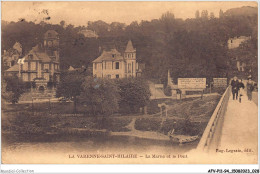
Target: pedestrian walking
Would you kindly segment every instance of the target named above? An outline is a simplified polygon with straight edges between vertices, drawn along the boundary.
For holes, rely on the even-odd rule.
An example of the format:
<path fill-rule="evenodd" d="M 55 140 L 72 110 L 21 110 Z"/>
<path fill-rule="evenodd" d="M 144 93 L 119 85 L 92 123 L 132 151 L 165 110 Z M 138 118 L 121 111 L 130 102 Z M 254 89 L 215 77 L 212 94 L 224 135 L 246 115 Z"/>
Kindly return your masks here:
<path fill-rule="evenodd" d="M 239 79 L 238 90 L 239 101 L 241 104 L 242 96 L 244 95 L 244 91 L 243 93 L 245 87 L 243 82 L 242 79 L 240 81 Z"/>
<path fill-rule="evenodd" d="M 254 89 L 254 85 L 252 80 L 250 79 L 248 79 L 247 86 L 247 92 L 248 100 L 251 101 L 252 99 L 252 92 Z"/>
<path fill-rule="evenodd" d="M 231 82 L 232 89 L 233 99 L 234 101 L 236 99 L 237 101 L 238 97 L 239 83 L 239 82 L 236 76 L 235 76 Z"/>

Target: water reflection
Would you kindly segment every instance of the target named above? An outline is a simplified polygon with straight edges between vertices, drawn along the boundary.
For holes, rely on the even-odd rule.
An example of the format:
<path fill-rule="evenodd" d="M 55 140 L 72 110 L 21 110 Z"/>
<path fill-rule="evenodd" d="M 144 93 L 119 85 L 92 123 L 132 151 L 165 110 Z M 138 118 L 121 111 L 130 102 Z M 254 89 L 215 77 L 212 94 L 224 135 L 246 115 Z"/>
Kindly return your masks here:
<path fill-rule="evenodd" d="M 22 138 L 21 136 L 16 137 L 12 136 L 7 136 L 3 136 L 5 144 L 2 144 L 3 151 L 4 151 L 7 157 L 14 155 L 17 159 L 18 158 L 26 154 L 30 154 L 31 156 L 35 156 L 34 158 L 40 161 L 40 157 L 45 156 L 52 156 L 56 158 L 55 156 L 59 157 L 60 160 L 67 159 L 68 154 L 103 154 L 107 153 L 126 154 L 132 153 L 133 154 L 144 154 L 148 153 L 150 154 L 154 153 L 159 154 L 179 154 L 184 153 L 196 147 L 198 142 L 197 141 L 187 144 L 181 146 L 175 143 L 169 142 L 171 141 L 153 140 L 133 137 L 121 136 L 94 136 L 90 137 L 78 136 L 57 136 L 59 135 L 30 136 Z"/>

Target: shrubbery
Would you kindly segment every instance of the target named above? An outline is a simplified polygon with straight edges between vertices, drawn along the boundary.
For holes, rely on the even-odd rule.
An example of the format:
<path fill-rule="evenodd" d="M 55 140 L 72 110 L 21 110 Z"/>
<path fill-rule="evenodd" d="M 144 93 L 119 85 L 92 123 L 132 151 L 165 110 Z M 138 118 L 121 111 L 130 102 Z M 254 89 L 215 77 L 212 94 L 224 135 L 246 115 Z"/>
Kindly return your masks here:
<path fill-rule="evenodd" d="M 110 115 L 116 112 L 127 113 L 137 113 L 140 108 L 144 107 L 148 104 L 150 96 L 150 92 L 148 83 L 143 79 L 139 78 L 121 79 L 117 79 L 113 80 L 109 79 L 105 79 L 81 76 L 80 74 L 76 73 L 67 73 L 69 74 L 64 74 L 59 85 L 57 89 L 56 96 L 58 97 L 62 97 L 66 100 L 72 100 L 74 103 L 74 110 L 76 113 L 76 108 L 77 102 L 84 106 L 86 113 L 93 115 Z"/>
<path fill-rule="evenodd" d="M 120 95 L 119 97 L 118 89 L 116 85 L 113 81 L 106 79 L 98 79 L 90 77 L 87 77 L 83 83 L 82 86 L 82 90 L 80 96 L 80 102 L 90 106 L 91 110 L 91 112 L 95 114 L 99 113 L 103 115 L 110 115 L 118 111 L 119 107 L 118 104 Z"/>
<path fill-rule="evenodd" d="M 14 103 L 12 104 L 18 103 L 20 97 L 26 90 L 26 86 L 24 82 L 16 76 L 8 76 L 4 78 L 2 85 L 2 97 L 5 101 L 10 102 Z"/>
<path fill-rule="evenodd" d="M 148 104 L 151 94 L 150 92 L 148 83 L 143 79 L 141 78 L 132 78 L 130 79 L 120 79 L 116 81 L 117 85 L 119 89 L 120 99 L 120 107 L 125 110 L 121 112 L 131 113 L 135 113 L 138 112 L 140 108 L 145 106 Z"/>
<path fill-rule="evenodd" d="M 167 96 L 172 96 L 172 93 L 171 88 L 172 87 L 168 86 L 164 89 L 164 94 Z"/>

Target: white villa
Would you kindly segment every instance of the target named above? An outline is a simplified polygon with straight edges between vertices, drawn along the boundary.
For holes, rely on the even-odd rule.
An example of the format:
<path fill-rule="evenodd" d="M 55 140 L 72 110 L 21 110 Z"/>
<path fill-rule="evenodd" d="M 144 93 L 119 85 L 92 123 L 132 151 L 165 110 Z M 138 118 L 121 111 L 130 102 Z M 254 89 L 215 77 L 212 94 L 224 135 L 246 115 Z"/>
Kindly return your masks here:
<path fill-rule="evenodd" d="M 115 49 L 113 49 L 109 51 L 103 51 L 101 55 L 96 59 L 93 62 L 93 75 L 94 77 L 103 78 L 109 78 L 113 79 L 118 78 L 123 78 L 136 77 L 138 72 L 139 72 L 138 64 L 136 61 L 136 49 L 134 49 L 131 40 L 129 40 L 125 50 L 123 54 L 122 54 Z"/>

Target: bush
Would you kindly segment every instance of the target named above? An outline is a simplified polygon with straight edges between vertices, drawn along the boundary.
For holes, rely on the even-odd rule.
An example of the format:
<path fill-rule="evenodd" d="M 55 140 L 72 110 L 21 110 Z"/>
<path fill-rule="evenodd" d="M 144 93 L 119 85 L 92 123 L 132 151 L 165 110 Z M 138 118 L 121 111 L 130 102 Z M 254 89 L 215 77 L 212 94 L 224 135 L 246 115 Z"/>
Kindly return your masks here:
<path fill-rule="evenodd" d="M 77 111 L 78 96 L 79 96 L 82 90 L 81 86 L 84 81 L 84 75 L 76 72 L 72 72 L 70 73 L 66 73 L 62 74 L 61 80 L 58 86 L 57 87 L 56 93 L 56 97 L 61 97 L 68 101 L 71 100 L 74 102 L 74 113 L 78 112 Z M 50 84 L 53 85 L 55 84 Z"/>
<path fill-rule="evenodd" d="M 168 86 L 164 89 L 164 94 L 167 96 L 172 96 L 172 93 L 171 88 L 172 87 Z"/>
<path fill-rule="evenodd" d="M 118 79 L 116 82 L 119 89 L 120 99 L 120 107 L 124 107 L 124 111 L 129 111 L 127 112 L 134 113 L 139 112 L 139 108 L 143 107 L 147 105 L 149 101 L 149 99 L 151 95 L 147 81 L 141 78 L 133 78 L 129 79 Z"/>
<path fill-rule="evenodd" d="M 5 96 L 7 101 L 14 103 L 12 104 L 18 103 L 20 97 L 26 90 L 26 86 L 24 82 L 16 76 L 9 76 L 4 78 L 4 82 L 2 83 L 6 83 L 5 88 L 6 92 L 10 92 L 8 96 Z"/>
<path fill-rule="evenodd" d="M 90 106 L 91 110 L 90 112 L 94 115 L 100 113 L 104 115 L 110 115 L 118 111 L 119 107 L 118 103 L 120 98 L 116 84 L 112 81 L 108 79 L 95 79 L 91 77 L 87 77 L 83 83 L 82 86 L 82 91 L 80 95 L 80 97 L 81 103 L 85 104 L 89 106 Z"/>
<path fill-rule="evenodd" d="M 143 131 L 159 131 L 160 126 L 161 122 L 161 118 L 139 118 L 141 119 L 137 119 L 135 123 L 135 129 Z"/>

